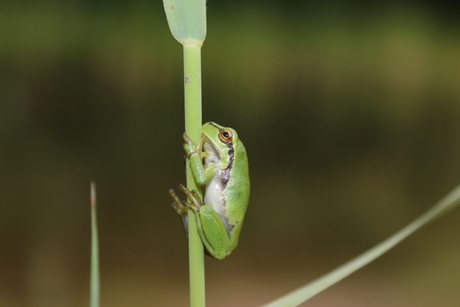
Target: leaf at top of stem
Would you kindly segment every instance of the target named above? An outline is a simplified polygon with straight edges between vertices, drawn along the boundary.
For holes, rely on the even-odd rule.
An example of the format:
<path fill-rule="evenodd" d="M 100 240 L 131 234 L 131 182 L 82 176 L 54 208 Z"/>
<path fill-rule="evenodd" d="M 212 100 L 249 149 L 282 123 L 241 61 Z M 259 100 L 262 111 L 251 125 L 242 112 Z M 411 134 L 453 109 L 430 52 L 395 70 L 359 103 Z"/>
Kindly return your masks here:
<path fill-rule="evenodd" d="M 206 0 L 163 0 L 165 10 L 169 26 L 173 36 L 177 40 L 182 44 L 192 44 L 201 47 L 204 41 L 206 34 Z"/>

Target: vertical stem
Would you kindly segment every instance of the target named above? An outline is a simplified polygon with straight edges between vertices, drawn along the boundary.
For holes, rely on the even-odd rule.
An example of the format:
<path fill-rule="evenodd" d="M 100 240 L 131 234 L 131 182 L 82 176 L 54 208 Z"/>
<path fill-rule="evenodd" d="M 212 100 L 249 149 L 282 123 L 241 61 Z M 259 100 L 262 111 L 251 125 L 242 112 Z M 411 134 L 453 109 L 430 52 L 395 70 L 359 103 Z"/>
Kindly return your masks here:
<path fill-rule="evenodd" d="M 96 190 L 95 183 L 91 181 L 91 234 L 92 238 L 91 243 L 91 266 L 90 289 L 90 307 L 98 307 L 100 298 L 100 288 L 99 265 L 98 239 L 97 224 L 96 199 Z"/>
<path fill-rule="evenodd" d="M 201 47 L 191 43 L 183 43 L 184 53 L 184 82 L 185 104 L 185 132 L 194 143 L 199 143 L 201 136 L 202 115 L 201 106 Z M 203 245 L 198 233 L 194 214 L 190 209 L 188 212 L 188 217 L 189 261 L 190 287 L 190 301 L 192 307 L 200 307 L 205 306 L 205 288 L 204 265 L 204 258 Z M 196 183 L 190 169 L 188 159 L 186 165 L 186 170 L 187 186 L 189 190 L 196 190 L 201 199 L 202 195 L 201 188 Z"/>

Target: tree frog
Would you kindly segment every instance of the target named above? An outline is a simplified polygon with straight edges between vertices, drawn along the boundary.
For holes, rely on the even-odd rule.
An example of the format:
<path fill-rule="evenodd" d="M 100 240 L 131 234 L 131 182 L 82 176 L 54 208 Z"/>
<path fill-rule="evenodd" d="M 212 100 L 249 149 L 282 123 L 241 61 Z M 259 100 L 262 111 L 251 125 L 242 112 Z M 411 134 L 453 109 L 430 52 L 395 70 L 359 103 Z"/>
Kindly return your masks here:
<path fill-rule="evenodd" d="M 196 192 L 181 185 L 178 187 L 188 196 L 189 202 L 180 200 L 173 189 L 168 190 L 174 201 L 172 205 L 183 221 L 186 234 L 188 235 L 188 220 L 187 209 L 193 210 L 200 236 L 208 255 L 220 260 L 226 257 L 236 248 L 248 204 L 250 192 L 250 187 L 247 156 L 245 148 L 234 129 L 221 126 L 211 121 L 202 125 L 202 136 L 198 144 L 194 144 L 185 133 L 184 137 L 184 148 L 194 178 L 197 184 L 204 187 L 204 201 L 202 202 Z"/>

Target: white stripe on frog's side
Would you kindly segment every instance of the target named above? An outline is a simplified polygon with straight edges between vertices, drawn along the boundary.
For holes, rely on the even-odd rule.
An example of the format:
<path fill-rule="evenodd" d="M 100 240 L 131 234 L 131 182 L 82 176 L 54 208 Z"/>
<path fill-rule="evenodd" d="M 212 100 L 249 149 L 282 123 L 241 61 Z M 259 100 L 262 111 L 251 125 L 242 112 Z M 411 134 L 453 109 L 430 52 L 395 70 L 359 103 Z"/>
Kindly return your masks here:
<path fill-rule="evenodd" d="M 229 166 L 225 169 L 221 169 L 221 163 L 220 154 L 208 139 L 206 138 L 203 143 L 203 151 L 209 155 L 203 159 L 205 168 L 211 163 L 215 164 L 217 168 L 214 177 L 205 185 L 204 204 L 212 207 L 219 215 L 226 228 L 228 233 L 233 229 L 234 225 L 229 225 L 226 215 L 226 205 L 227 201 L 223 192 L 228 181 L 229 173 L 233 164 L 233 148 L 229 149 L 231 156 Z"/>
<path fill-rule="evenodd" d="M 221 184 L 221 181 L 218 174 L 222 170 L 218 170 L 215 176 L 206 184 L 205 189 L 204 204 L 212 206 L 214 210 L 218 213 L 222 220 L 225 221 L 226 217 L 225 216 L 226 211 L 225 207 L 226 205 L 226 201 L 225 197 L 223 193 L 223 188 Z"/>
<path fill-rule="evenodd" d="M 208 140 L 206 139 L 203 144 L 203 151 L 209 155 L 204 158 L 204 165 L 206 169 L 209 164 L 213 163 L 217 166 L 216 172 L 214 176 L 205 186 L 205 190 L 204 203 L 213 207 L 216 212 L 221 216 L 225 216 L 225 208 L 226 200 L 223 194 L 223 190 L 224 188 L 221 183 L 221 176 L 222 170 L 220 166 L 220 154 Z"/>

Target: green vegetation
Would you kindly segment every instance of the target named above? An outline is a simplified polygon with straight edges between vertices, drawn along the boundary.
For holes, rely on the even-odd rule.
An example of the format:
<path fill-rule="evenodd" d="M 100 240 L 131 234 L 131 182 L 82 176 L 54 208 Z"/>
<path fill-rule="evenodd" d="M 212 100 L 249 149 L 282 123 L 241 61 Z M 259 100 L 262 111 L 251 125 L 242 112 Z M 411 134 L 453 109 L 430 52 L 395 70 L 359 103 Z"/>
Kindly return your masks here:
<path fill-rule="evenodd" d="M 275 10 L 247 7 L 225 11 L 210 1 L 208 21 L 211 25 L 203 53 L 203 121 L 212 120 L 237 129 L 247 148 L 250 157 L 253 192 L 244 232 L 237 252 L 220 267 L 218 276 L 208 269 L 209 306 L 226 301 L 231 307 L 246 302 L 261 305 L 327 272 L 384 239 L 425 211 L 428 207 L 459 183 L 460 163 L 460 77 L 457 65 L 460 48 L 459 29 L 416 7 L 381 10 L 377 12 L 299 11 L 293 16 Z M 0 32 L 0 64 L 2 68 L 0 95 L 0 179 L 2 198 L 0 227 L 3 264 L 0 269 L 8 285 L 0 289 L 0 305 L 82 306 L 87 304 L 88 240 L 87 183 L 93 179 L 98 183 L 98 202 L 101 251 L 102 305 L 187 305 L 188 284 L 185 242 L 167 192 L 183 174 L 181 142 L 183 102 L 181 50 L 169 34 L 161 1 L 149 5 L 91 7 L 66 3 L 16 4 L 0 10 L 4 30 Z M 325 299 L 343 298 L 343 293 L 369 293 L 408 306 L 457 306 L 460 272 L 458 268 L 458 211 L 432 225 L 350 279 L 332 288 Z M 371 298 L 357 294 L 353 298 L 366 305 Z M 279 259 L 290 259 L 278 268 Z M 217 265 L 209 259 L 206 266 Z"/>

